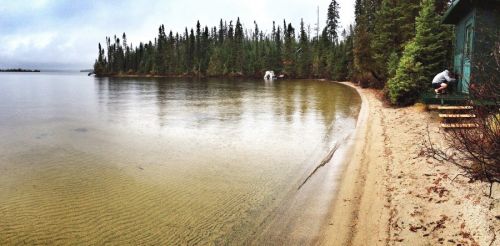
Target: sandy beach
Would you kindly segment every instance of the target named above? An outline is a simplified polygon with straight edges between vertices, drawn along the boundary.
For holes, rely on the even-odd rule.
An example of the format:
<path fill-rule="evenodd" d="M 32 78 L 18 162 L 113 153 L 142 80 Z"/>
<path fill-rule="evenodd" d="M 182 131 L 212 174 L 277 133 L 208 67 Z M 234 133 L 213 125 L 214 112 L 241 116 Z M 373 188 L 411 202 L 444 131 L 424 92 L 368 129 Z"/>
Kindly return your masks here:
<path fill-rule="evenodd" d="M 429 128 L 431 142 L 446 147 L 443 137 L 443 130 L 439 128 L 439 120 L 436 112 L 428 112 L 422 107 L 392 108 L 385 106 L 380 99 L 380 91 L 355 87 L 362 97 L 363 104 L 358 122 L 358 130 L 351 160 L 346 168 L 328 220 L 316 244 L 321 245 L 500 245 L 500 185 L 494 184 L 492 199 L 487 196 L 489 184 L 477 181 L 472 181 L 460 175 L 463 171 L 451 164 L 437 161 L 422 154 L 422 148 Z M 352 86 L 351 83 L 343 83 Z"/>

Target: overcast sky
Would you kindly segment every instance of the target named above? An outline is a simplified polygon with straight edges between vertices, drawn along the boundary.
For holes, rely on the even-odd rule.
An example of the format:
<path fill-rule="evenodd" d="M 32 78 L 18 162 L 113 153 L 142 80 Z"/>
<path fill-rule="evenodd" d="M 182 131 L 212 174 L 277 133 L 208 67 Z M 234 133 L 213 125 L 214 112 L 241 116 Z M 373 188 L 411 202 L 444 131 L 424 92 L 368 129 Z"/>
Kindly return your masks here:
<path fill-rule="evenodd" d="M 271 29 L 273 20 L 282 25 L 284 18 L 298 28 L 301 18 L 313 28 L 317 18 L 317 7 L 320 6 L 320 27 L 324 27 L 327 8 L 331 0 L 251 0 L 245 1 L 223 0 L 58 0 L 0 0 L 0 68 L 11 68 L 15 67 L 49 69 L 82 69 L 91 68 L 96 57 L 98 42 L 104 43 L 106 36 L 120 35 L 125 31 L 129 42 L 136 44 L 154 39 L 160 24 L 164 24 L 167 30 L 182 32 L 185 27 L 194 27 L 197 20 L 210 27 L 218 24 L 221 18 L 229 21 L 240 17 L 245 29 L 253 29 L 253 20 L 257 21 L 260 29 L 265 31 Z M 347 26 L 354 22 L 354 0 L 340 0 L 341 26 Z"/>

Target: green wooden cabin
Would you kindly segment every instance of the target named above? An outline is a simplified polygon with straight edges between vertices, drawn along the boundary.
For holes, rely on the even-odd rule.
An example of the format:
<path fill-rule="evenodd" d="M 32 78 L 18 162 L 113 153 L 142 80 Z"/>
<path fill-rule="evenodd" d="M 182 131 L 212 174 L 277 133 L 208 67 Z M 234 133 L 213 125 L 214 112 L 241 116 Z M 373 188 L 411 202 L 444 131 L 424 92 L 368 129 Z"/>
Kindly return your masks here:
<path fill-rule="evenodd" d="M 469 94 L 469 87 L 492 78 L 492 73 L 498 73 L 499 69 L 493 55 L 494 47 L 500 43 L 500 0 L 455 0 L 447 11 L 444 16 L 443 23 L 455 25 L 454 71 L 459 75 L 459 81 L 457 82 L 456 91 L 459 94 Z"/>

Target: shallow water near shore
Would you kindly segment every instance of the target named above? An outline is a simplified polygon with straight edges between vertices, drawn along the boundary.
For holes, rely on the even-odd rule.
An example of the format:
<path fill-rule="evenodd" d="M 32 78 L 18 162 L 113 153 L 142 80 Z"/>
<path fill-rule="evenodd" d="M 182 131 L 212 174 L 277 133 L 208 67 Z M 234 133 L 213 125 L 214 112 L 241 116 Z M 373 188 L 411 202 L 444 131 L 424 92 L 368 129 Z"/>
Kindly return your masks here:
<path fill-rule="evenodd" d="M 338 175 L 337 168 L 346 150 L 341 147 L 328 165 L 322 168 L 299 190 L 299 186 L 337 144 L 342 145 L 354 132 L 361 99 L 352 88 L 331 82 L 307 80 L 265 81 L 212 79 L 201 81 L 181 79 L 143 78 L 93 78 L 81 73 L 58 73 L 18 74 L 0 74 L 0 195 L 0 244 L 67 244 L 71 243 L 96 244 L 238 244 L 280 241 L 310 242 L 315 237 L 332 197 L 332 186 Z"/>

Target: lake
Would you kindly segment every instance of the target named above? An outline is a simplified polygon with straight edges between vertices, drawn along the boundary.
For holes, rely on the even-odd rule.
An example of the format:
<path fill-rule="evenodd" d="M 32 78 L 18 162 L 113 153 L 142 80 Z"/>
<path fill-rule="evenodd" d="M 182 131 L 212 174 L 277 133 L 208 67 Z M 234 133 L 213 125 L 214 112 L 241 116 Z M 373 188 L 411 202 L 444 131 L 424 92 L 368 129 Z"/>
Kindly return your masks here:
<path fill-rule="evenodd" d="M 151 244 L 159 245 L 198 244 L 280 244 L 288 242 L 300 244 L 313 242 L 325 222 L 335 191 L 335 185 L 341 175 L 344 160 L 348 159 L 349 140 L 355 130 L 361 99 L 354 89 L 344 85 L 325 81 L 305 80 L 262 81 L 209 79 L 205 80 L 146 78 L 94 78 L 82 73 L 43 73 L 0 73 L 0 187 L 0 244 Z M 311 174 L 331 153 L 335 152 L 330 162 Z"/>

